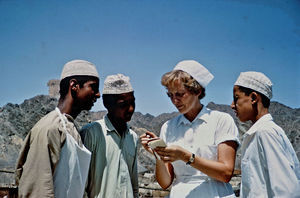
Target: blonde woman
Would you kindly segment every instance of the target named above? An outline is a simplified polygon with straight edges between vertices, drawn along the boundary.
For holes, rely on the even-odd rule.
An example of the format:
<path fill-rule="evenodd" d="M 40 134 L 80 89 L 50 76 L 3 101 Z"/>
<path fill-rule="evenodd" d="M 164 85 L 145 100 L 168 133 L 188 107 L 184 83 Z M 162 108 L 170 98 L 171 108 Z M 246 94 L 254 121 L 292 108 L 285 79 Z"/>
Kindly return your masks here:
<path fill-rule="evenodd" d="M 205 95 L 205 88 L 214 76 L 203 66 L 199 63 L 193 60 L 186 60 L 178 63 L 172 71 L 165 74 L 162 77 L 161 83 L 167 90 L 167 94 L 171 101 L 176 107 L 181 114 L 163 124 L 160 135 L 160 139 L 164 140 L 167 145 L 166 147 L 157 147 L 152 150 L 148 143 L 158 138 L 154 133 L 148 132 L 140 136 L 143 147 L 151 153 L 157 153 L 156 160 L 156 178 L 161 187 L 165 189 L 172 185 L 171 191 L 169 197 L 173 198 L 177 198 L 187 197 L 191 198 L 206 197 L 236 197 L 229 182 L 233 174 L 235 162 L 236 151 L 239 145 L 238 134 L 238 130 L 231 116 L 225 113 L 211 110 L 204 106 L 200 101 Z"/>

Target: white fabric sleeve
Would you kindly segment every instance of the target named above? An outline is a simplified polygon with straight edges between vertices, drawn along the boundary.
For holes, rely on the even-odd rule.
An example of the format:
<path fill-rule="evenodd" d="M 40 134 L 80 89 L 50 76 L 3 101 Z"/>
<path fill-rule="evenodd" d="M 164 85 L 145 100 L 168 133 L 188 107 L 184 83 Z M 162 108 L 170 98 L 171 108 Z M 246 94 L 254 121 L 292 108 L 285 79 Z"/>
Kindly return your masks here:
<path fill-rule="evenodd" d="M 167 125 L 168 121 L 164 123 L 161 128 L 160 132 L 160 136 L 159 137 L 166 142 L 167 145 L 166 135 L 166 131 L 168 124 Z"/>
<path fill-rule="evenodd" d="M 215 144 L 217 145 L 223 142 L 228 141 L 233 141 L 237 142 L 238 146 L 240 145 L 238 128 L 237 127 L 233 119 L 229 114 L 225 113 L 221 113 L 219 117 L 215 134 Z"/>

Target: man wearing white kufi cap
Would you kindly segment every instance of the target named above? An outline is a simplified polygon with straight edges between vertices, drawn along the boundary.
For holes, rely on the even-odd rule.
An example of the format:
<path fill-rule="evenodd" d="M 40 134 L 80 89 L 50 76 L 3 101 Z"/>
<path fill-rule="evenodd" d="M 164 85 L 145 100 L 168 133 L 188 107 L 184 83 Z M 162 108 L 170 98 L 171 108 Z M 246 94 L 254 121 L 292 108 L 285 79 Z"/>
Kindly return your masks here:
<path fill-rule="evenodd" d="M 167 145 L 167 147 L 157 147 L 153 150 L 161 157 L 156 159 L 156 179 L 163 189 L 172 186 L 169 198 L 178 198 L 187 197 L 191 198 L 206 197 L 235 197 L 233 190 L 229 182 L 233 174 L 236 150 L 239 144 L 238 131 L 233 119 L 229 114 L 209 109 L 201 103 L 201 99 L 205 96 L 205 90 L 210 81 L 213 79 L 213 75 L 201 64 L 194 60 L 185 60 L 179 62 L 173 70 L 163 75 L 161 81 L 162 85 L 167 89 L 167 94 L 171 101 L 181 114 L 164 123 L 161 129 L 160 137 Z M 153 138 L 157 138 L 154 133 L 148 132 L 140 136 L 141 142 L 145 149 L 153 154 L 148 144 Z"/>
<path fill-rule="evenodd" d="M 89 176 L 86 191 L 86 197 L 118 197 L 127 198 L 138 197 L 138 184 L 137 161 L 137 148 L 138 138 L 135 132 L 131 130 L 127 124 L 130 121 L 135 109 L 135 100 L 133 88 L 132 88 L 129 77 L 123 75 L 123 74 L 109 75 L 104 81 L 103 96 L 103 103 L 108 112 L 103 119 L 89 124 L 83 127 L 80 133 L 83 139 L 85 146 L 93 153 L 91 161 Z"/>
<path fill-rule="evenodd" d="M 253 124 L 249 130 L 244 135 L 242 146 L 242 151 L 241 170 L 242 174 L 241 189 L 241 197 L 300 197 L 300 170 L 299 161 L 293 148 L 283 129 L 276 124 L 268 110 L 272 96 L 272 81 L 261 72 L 248 71 L 250 72 L 242 72 L 234 84 L 233 96 L 234 100 L 231 105 L 232 109 L 236 112 L 237 117 L 243 122 L 250 120 Z"/>
<path fill-rule="evenodd" d="M 55 197 L 59 198 L 78 197 L 83 196 L 89 165 L 91 154 L 83 145 L 76 124 L 74 120 L 82 110 L 90 110 L 96 100 L 100 97 L 99 88 L 99 76 L 95 66 L 90 62 L 83 60 L 74 60 L 65 64 L 61 73 L 60 92 L 60 96 L 57 108 L 46 115 L 38 121 L 28 134 L 21 150 L 16 169 L 16 180 L 19 188 L 18 197 Z"/>

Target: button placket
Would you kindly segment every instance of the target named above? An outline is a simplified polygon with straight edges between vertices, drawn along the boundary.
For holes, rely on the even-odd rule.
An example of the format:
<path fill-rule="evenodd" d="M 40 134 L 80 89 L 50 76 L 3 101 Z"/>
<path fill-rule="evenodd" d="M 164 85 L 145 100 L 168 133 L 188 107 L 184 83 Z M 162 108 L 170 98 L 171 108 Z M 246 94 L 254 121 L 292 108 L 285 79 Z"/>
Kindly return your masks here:
<path fill-rule="evenodd" d="M 189 150 L 193 148 L 194 138 L 194 132 L 193 128 L 190 128 L 185 132 L 184 137 L 184 143 L 185 147 L 189 149 Z"/>

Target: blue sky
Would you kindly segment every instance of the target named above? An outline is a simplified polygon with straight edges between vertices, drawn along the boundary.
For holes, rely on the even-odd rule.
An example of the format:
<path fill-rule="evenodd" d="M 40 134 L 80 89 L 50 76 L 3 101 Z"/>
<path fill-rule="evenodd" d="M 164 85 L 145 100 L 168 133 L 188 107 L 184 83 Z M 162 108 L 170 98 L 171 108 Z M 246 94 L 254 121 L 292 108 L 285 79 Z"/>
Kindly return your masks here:
<path fill-rule="evenodd" d="M 296 0 L 259 0 L 246 1 L 242 0 L 199 0 L 195 1 L 175 0 L 96 1 L 92 0 L 37 1 L 0 0 L 0 106 L 4 106 L 7 102 L 21 104 L 24 100 L 40 94 L 48 94 L 47 82 L 51 79 L 58 79 L 62 68 L 65 63 L 73 59 L 84 59 L 94 63 L 97 67 L 101 77 L 100 91 L 107 75 L 121 73 L 130 76 L 132 84 L 135 90 L 136 102 L 136 111 L 158 115 L 162 113 L 176 111 L 166 95 L 165 90 L 160 84 L 160 79 L 163 74 L 173 69 L 177 62 L 186 59 L 195 59 L 205 66 L 214 74 L 215 78 L 207 87 L 206 96 L 201 103 L 206 104 L 211 101 L 220 104 L 230 104 L 232 100 L 232 86 L 240 72 L 253 70 L 265 73 L 273 82 L 273 101 L 277 101 L 293 108 L 300 108 L 300 1 Z M 102 100 L 98 100 L 93 110 L 103 110 Z"/>

